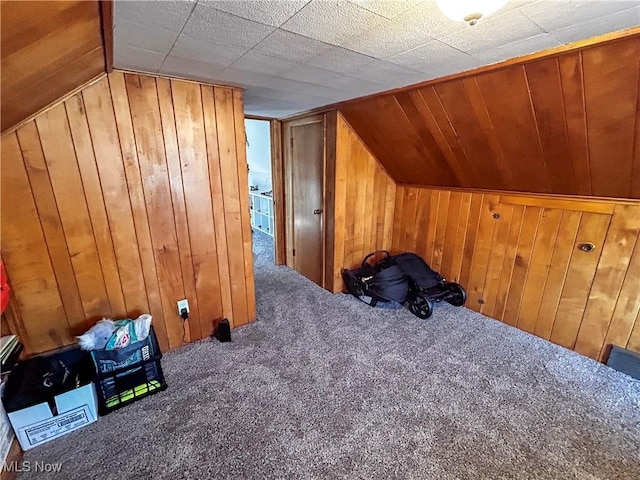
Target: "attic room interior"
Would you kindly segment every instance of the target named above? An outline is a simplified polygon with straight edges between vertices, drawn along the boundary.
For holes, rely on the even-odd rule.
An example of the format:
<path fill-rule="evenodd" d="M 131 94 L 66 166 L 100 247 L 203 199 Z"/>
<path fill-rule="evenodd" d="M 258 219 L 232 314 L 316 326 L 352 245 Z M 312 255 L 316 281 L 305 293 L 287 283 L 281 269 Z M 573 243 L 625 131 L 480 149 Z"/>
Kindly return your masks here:
<path fill-rule="evenodd" d="M 2 406 L 0 430 L 3 478 L 122 478 L 611 479 L 640 479 L 640 3 L 636 0 L 330 0 L 0 1 L 1 36 L 0 249 L 2 272 Z M 401 296 L 390 296 L 392 271 Z"/>

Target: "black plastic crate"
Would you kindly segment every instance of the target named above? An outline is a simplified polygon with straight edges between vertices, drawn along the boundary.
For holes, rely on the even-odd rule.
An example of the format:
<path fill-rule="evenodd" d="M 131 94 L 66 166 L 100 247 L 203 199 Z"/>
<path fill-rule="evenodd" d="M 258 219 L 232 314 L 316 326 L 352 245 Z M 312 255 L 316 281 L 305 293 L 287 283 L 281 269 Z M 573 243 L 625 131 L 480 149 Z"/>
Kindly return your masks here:
<path fill-rule="evenodd" d="M 119 350 L 107 351 L 93 351 L 92 355 L 96 372 L 95 383 L 98 400 L 98 411 L 100 415 L 105 415 L 137 400 L 166 389 L 167 385 L 162 371 L 161 362 L 162 355 L 152 326 L 149 335 L 146 339 Z"/>

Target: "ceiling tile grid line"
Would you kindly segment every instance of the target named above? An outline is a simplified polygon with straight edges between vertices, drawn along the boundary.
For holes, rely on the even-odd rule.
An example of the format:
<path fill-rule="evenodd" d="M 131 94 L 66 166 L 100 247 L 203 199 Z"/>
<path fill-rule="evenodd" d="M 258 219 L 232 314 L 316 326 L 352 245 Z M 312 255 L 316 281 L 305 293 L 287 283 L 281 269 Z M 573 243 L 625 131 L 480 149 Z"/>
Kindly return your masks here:
<path fill-rule="evenodd" d="M 197 1 L 191 9 L 187 18 L 171 47 L 168 52 L 164 58 L 162 63 L 159 68 L 159 70 L 161 69 L 170 53 L 174 48 L 186 26 L 194 11 L 197 5 Z"/>
<path fill-rule="evenodd" d="M 116 67 L 171 75 L 245 87 L 247 112 L 265 115 L 286 110 L 290 114 L 331 103 L 421 82 L 566 44 L 577 40 L 640 25 L 640 6 L 638 0 L 588 1 L 511 0 L 499 11 L 473 26 L 447 19 L 432 0 L 240 0 L 130 1 L 116 0 L 114 24 L 114 63 Z"/>

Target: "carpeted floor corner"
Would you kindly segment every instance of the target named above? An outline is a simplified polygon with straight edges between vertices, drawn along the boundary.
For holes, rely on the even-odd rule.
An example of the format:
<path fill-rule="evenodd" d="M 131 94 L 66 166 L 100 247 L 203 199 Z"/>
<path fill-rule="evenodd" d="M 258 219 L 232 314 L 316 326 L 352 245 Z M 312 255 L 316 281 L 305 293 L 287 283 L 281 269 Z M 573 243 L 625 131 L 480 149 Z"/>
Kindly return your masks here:
<path fill-rule="evenodd" d="M 96 423 L 26 453 L 29 462 L 62 462 L 61 474 L 23 473 L 19 478 L 112 479 L 268 479 L 275 478 L 298 479 L 640 479 L 640 383 L 601 364 L 466 309 L 440 305 L 431 319 L 422 321 L 404 310 L 373 309 L 348 296 L 330 294 L 285 267 L 273 267 L 271 239 L 256 231 L 254 241 L 258 322 L 233 331 L 233 342 L 226 344 L 205 340 L 165 354 L 163 361 L 169 389 L 100 419 Z"/>

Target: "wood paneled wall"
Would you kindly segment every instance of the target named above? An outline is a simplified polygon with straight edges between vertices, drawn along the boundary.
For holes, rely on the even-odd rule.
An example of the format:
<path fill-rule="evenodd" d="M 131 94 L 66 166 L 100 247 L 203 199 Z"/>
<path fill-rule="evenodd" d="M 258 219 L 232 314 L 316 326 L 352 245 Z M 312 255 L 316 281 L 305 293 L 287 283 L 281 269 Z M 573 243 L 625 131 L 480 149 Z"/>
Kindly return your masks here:
<path fill-rule="evenodd" d="M 397 182 L 407 184 L 625 198 L 640 198 L 640 107 L 639 96 L 640 74 L 640 36 L 636 35 L 507 66 L 485 68 L 482 72 L 450 79 L 341 104 L 340 111 L 383 166 Z"/>
<path fill-rule="evenodd" d="M 341 115 L 334 112 L 327 114 L 327 143 L 329 151 L 334 144 L 336 149 L 328 154 L 330 158 L 327 163 L 332 163 L 334 157 L 335 170 L 332 174 L 333 182 L 333 231 L 328 235 L 333 243 L 328 246 L 328 256 L 333 255 L 330 268 L 331 280 L 325 282 L 325 287 L 334 292 L 339 292 L 344 288 L 340 273 L 343 268 L 354 268 L 360 264 L 364 256 L 373 251 L 390 248 L 395 203 L 396 187 L 394 182 Z"/>
<path fill-rule="evenodd" d="M 192 311 L 185 325 L 184 342 L 193 341 L 210 335 L 215 321 L 227 316 L 236 327 L 255 319 L 255 309 L 242 94 L 239 90 L 115 71 L 2 138 L 2 257 L 5 262 L 25 338 L 21 338 L 31 354 L 66 345 L 102 316 L 121 318 L 150 311 L 163 350 L 183 344 L 183 325 L 177 313 L 176 301 L 187 297 Z"/>
<path fill-rule="evenodd" d="M 1 77 L 1 128 L 3 132 L 105 71 L 105 60 L 101 28 L 101 19 L 99 1 L 4 1 L 0 3 L 1 17 Z"/>
<path fill-rule="evenodd" d="M 393 234 L 393 251 L 415 251 L 448 279 L 460 282 L 468 291 L 467 307 L 595 359 L 604 360 L 612 343 L 640 353 L 640 202 L 606 201 L 561 197 L 516 195 L 420 188 L 398 185 Z M 589 242 L 596 247 L 590 252 L 581 251 L 577 246 Z"/>

